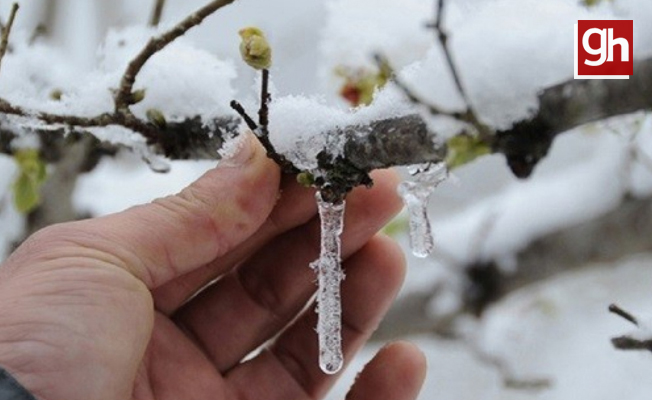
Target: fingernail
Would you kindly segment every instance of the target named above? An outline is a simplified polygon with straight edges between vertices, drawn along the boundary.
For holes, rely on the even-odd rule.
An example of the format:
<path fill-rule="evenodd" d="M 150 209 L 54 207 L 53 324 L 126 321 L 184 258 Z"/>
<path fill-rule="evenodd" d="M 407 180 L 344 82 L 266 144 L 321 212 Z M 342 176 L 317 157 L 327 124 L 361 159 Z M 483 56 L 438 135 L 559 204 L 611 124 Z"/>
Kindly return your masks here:
<path fill-rule="evenodd" d="M 235 167 L 240 167 L 245 165 L 254 157 L 254 145 L 251 133 L 246 132 L 225 142 L 219 152 L 222 157 L 221 161 L 219 163 L 220 166 Z"/>

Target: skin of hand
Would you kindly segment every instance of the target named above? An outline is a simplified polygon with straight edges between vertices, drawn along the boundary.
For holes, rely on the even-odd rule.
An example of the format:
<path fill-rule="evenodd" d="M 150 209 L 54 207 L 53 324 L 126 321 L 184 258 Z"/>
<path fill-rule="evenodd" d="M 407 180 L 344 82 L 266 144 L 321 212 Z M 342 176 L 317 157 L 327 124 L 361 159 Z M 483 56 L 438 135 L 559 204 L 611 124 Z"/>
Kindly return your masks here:
<path fill-rule="evenodd" d="M 314 274 L 307 265 L 318 256 L 319 226 L 313 192 L 300 187 L 291 177 L 284 177 L 251 135 L 244 135 L 238 151 L 180 193 L 109 216 L 48 227 L 27 239 L 0 267 L 0 364 L 40 400 L 96 400 L 321 399 L 337 378 L 319 371 L 315 311 L 304 307 L 316 289 Z M 401 207 L 395 194 L 396 176 L 386 170 L 374 175 L 376 185 L 371 189 L 356 189 L 348 196 L 343 239 L 343 257 L 347 277 L 343 284 L 343 345 L 347 361 L 367 341 L 398 291 L 406 268 L 400 247 L 376 233 Z M 408 400 L 416 398 L 425 376 L 425 360 L 418 348 L 402 341 L 384 347 L 360 374 L 346 399 Z M 262 345 L 266 346 L 256 355 L 244 358 Z"/>

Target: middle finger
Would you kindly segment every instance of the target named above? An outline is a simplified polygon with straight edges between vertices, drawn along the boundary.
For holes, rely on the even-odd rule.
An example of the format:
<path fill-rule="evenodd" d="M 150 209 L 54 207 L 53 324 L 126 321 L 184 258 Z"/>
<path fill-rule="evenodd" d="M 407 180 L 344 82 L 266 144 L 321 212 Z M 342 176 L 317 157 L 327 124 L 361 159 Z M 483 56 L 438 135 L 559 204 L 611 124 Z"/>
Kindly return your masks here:
<path fill-rule="evenodd" d="M 244 264 L 221 279 L 186 305 L 175 315 L 175 319 L 198 343 L 221 371 L 230 369 L 251 351 L 279 332 L 305 305 L 315 291 L 315 275 L 307 265 L 317 257 L 320 230 L 318 217 L 276 238 Z M 395 193 L 396 177 L 393 173 L 386 173 L 371 190 L 357 189 L 349 196 L 345 218 L 345 229 L 342 236 L 342 255 L 344 259 L 358 250 L 401 209 L 401 203 Z"/>

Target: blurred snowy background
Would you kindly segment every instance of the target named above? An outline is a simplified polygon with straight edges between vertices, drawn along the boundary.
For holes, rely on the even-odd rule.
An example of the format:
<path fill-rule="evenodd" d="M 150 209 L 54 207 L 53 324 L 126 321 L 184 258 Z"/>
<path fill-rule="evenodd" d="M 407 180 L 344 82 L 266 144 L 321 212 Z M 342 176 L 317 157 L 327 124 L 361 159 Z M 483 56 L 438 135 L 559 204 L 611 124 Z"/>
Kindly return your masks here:
<path fill-rule="evenodd" d="M 454 171 L 454 178 L 439 186 L 431 203 L 430 214 L 436 237 L 436 253 L 425 260 L 409 256 L 408 279 L 398 302 L 404 306 L 415 298 L 419 306 L 400 309 L 422 313 L 390 318 L 381 331 L 417 342 L 428 356 L 429 374 L 420 399 L 496 400 L 649 399 L 652 388 L 652 354 L 614 351 L 608 339 L 631 329 L 621 320 L 606 313 L 608 303 L 616 302 L 640 315 L 650 311 L 652 279 L 652 240 L 636 236 L 649 231 L 632 224 L 629 237 L 614 239 L 599 221 L 632 202 L 652 202 L 652 117 L 642 113 L 578 128 L 557 138 L 548 157 L 539 164 L 531 178 L 522 182 L 512 176 L 501 156 L 488 156 Z M 435 15 L 433 0 L 241 0 L 222 10 L 150 61 L 139 81 L 149 89 L 146 101 L 134 108 L 139 115 L 153 105 L 174 116 L 227 113 L 230 98 L 254 99 L 254 73 L 239 62 L 237 29 L 256 24 L 267 33 L 274 48 L 273 81 L 275 96 L 307 96 L 313 104 L 345 110 L 347 106 L 338 94 L 342 82 L 335 72 L 338 67 L 373 68 L 372 53 L 382 51 L 420 95 L 448 109 L 462 104 L 433 33 L 424 27 Z M 648 0 L 613 0 L 588 8 L 576 0 L 449 0 L 445 24 L 450 36 L 450 46 L 469 96 L 485 122 L 501 128 L 537 109 L 536 95 L 541 89 L 573 77 L 573 25 L 579 19 L 634 19 L 634 58 L 652 56 L 652 3 Z M 111 109 L 110 88 L 116 86 L 125 64 L 153 32 L 145 26 L 152 8 L 152 1 L 102 0 L 23 0 L 13 40 L 27 40 L 38 24 L 45 22 L 51 31 L 30 48 L 19 48 L 4 60 L 0 83 L 2 94 L 16 103 L 36 109 L 89 115 Z M 92 173 L 82 177 L 73 195 L 76 209 L 95 215 L 106 214 L 177 191 L 212 166 L 212 162 L 174 162 L 169 174 L 153 174 L 137 155 L 124 154 L 103 161 Z M 536 279 L 489 306 L 479 321 L 469 316 L 456 319 L 455 328 L 465 340 L 447 340 L 437 331 L 438 316 L 456 313 L 464 286 L 464 267 L 491 260 L 501 272 L 519 268 L 519 257 L 530 253 L 534 244 L 592 222 L 598 227 L 559 243 L 558 247 L 529 258 L 529 263 L 554 264 L 559 272 L 547 279 Z M 8 190 L 16 170 L 11 159 L 0 155 L 0 253 L 5 255 L 12 239 L 21 235 L 23 219 L 13 208 Z M 167 28 L 205 3 L 201 0 L 168 0 L 160 29 Z M 367 347 L 348 369 L 328 399 L 342 398 L 355 373 L 383 343 L 379 340 Z M 504 380 L 549 381 L 546 387 L 516 389 Z M 591 249 L 589 257 L 569 261 L 562 247 Z M 430 125 L 439 132 L 452 132 L 450 122 L 433 120 Z M 628 252 L 606 251 L 619 257 L 602 257 L 600 250 L 616 246 L 633 249 Z M 47 101 L 51 88 L 60 88 L 64 94 L 61 102 Z M 129 133 L 114 129 L 98 133 L 115 140 Z M 395 236 L 409 252 L 405 230 L 393 229 Z M 652 225 L 649 212 L 636 219 L 638 224 Z M 1 2 L 0 15 L 7 17 L 10 2 Z M 277 133 L 293 122 L 278 123 Z M 404 215 L 393 224 L 402 227 Z"/>

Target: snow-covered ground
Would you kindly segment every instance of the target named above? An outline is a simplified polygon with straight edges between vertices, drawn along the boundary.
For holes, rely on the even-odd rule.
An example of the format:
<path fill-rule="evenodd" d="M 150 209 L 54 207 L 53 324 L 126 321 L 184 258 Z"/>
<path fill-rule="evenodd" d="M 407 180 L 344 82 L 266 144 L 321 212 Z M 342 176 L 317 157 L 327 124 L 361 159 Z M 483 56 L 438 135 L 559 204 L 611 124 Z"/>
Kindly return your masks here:
<path fill-rule="evenodd" d="M 272 73 L 277 106 L 272 112 L 276 140 L 289 148 L 298 137 L 332 126 L 408 112 L 395 91 L 386 89 L 377 105 L 352 115 L 336 94 L 341 83 L 334 72 L 337 67 L 374 67 L 370 54 L 382 51 L 419 94 L 443 107 L 454 108 L 462 104 L 433 33 L 423 27 L 434 17 L 433 0 L 239 0 L 151 60 L 137 84 L 149 88 L 145 102 L 134 109 L 141 116 L 146 107 L 156 107 L 177 118 L 199 112 L 208 115 L 228 112 L 228 102 L 232 97 L 254 100 L 254 75 L 237 59 L 237 29 L 254 23 L 267 31 L 276 56 Z M 429 358 L 429 375 L 421 399 L 479 399 L 612 400 L 619 397 L 633 400 L 650 398 L 652 358 L 648 353 L 624 353 L 613 350 L 608 339 L 632 329 L 605 309 L 613 301 L 643 315 L 649 310 L 652 254 L 639 254 L 608 264 L 593 266 L 514 293 L 492 308 L 476 330 L 484 351 L 501 358 L 517 378 L 550 378 L 552 386 L 538 392 L 506 390 L 496 369 L 478 361 L 467 346 L 425 335 L 407 338 L 421 345 Z M 561 136 L 530 179 L 520 182 L 511 175 L 500 156 L 488 156 L 455 171 L 455 178 L 438 187 L 429 209 L 435 234 L 437 253 L 426 260 L 409 257 L 410 268 L 403 294 L 427 288 L 451 275 L 450 268 L 436 254 L 444 254 L 458 264 L 478 258 L 496 258 L 508 269 L 514 254 L 538 237 L 598 216 L 616 207 L 624 195 L 647 196 L 652 193 L 652 170 L 630 158 L 631 145 L 652 156 L 652 118 L 640 114 L 583 127 Z M 450 0 L 445 22 L 452 50 L 471 100 L 486 121 L 500 128 L 534 110 L 538 90 L 572 77 L 573 25 L 578 19 L 622 18 L 634 20 L 634 55 L 639 58 L 652 55 L 652 3 L 648 0 L 614 0 L 588 10 L 574 0 Z M 87 0 L 68 0 L 83 7 L 66 6 L 67 22 L 49 42 L 7 56 L 0 79 L 1 95 L 21 105 L 44 110 L 91 114 L 111 109 L 110 88 L 115 87 L 126 63 L 153 31 L 143 28 L 150 9 L 149 2 L 117 1 L 109 14 L 105 7 L 92 8 Z M 174 162 L 168 175 L 153 174 L 136 155 L 123 154 L 115 160 L 104 160 L 94 172 L 82 178 L 74 197 L 77 208 L 100 216 L 177 191 L 213 165 L 209 162 Z M 4 240 L 16 236 L 22 223 L 6 196 L 0 196 L 0 235 Z M 163 29 L 203 4 L 204 0 L 170 1 L 163 20 Z M 16 40 L 28 37 L 43 1 L 26 3 L 16 27 Z M 353 375 L 379 347 L 374 343 L 358 357 L 328 399 L 342 398 Z M 0 156 L 0 193 L 7 193 L 14 167 L 10 160 Z M 133 135 L 113 128 L 98 133 L 115 140 L 134 141 Z M 446 136 L 456 126 L 448 121 L 432 120 L 432 127 Z M 63 89 L 63 102 L 45 101 L 51 88 Z M 102 24 L 75 24 L 89 19 L 88 14 L 105 12 Z M 0 14 L 5 16 L 9 3 L 1 3 Z M 114 24 L 118 30 L 95 31 Z M 397 239 L 407 243 L 403 233 Z"/>

